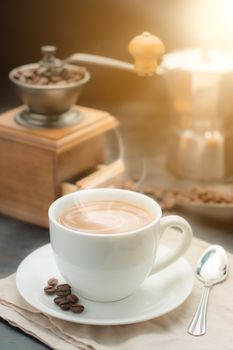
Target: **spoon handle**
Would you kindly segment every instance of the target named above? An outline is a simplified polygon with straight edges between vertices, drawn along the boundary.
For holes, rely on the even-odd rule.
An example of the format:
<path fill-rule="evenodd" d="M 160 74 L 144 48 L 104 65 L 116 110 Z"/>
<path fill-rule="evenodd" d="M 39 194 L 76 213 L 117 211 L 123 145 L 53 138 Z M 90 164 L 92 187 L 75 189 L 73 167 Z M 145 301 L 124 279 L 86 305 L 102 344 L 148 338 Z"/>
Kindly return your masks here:
<path fill-rule="evenodd" d="M 211 287 L 209 286 L 204 286 L 200 302 L 197 309 L 195 314 L 188 328 L 188 333 L 194 336 L 200 336 L 205 334 L 206 332 L 206 318 L 207 308 L 209 293 Z"/>

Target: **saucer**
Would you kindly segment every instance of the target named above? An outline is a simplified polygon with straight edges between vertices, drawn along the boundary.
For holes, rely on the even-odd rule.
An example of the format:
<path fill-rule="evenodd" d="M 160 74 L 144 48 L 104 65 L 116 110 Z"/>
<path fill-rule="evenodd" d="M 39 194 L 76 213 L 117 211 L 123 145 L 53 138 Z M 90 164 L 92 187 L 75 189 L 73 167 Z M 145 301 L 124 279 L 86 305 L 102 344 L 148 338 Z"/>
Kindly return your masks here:
<path fill-rule="evenodd" d="M 86 310 L 81 314 L 75 314 L 69 311 L 62 311 L 53 301 L 54 296 L 45 295 L 43 289 L 49 278 L 54 277 L 58 278 L 60 284 L 65 282 L 57 269 L 53 255 L 51 245 L 47 244 L 33 252 L 24 259 L 19 266 L 16 275 L 16 282 L 17 288 L 22 297 L 31 305 L 40 311 L 56 318 L 81 324 L 98 325 L 120 325 L 136 323 L 152 319 L 163 315 L 173 310 L 183 303 L 192 291 L 193 283 L 193 272 L 187 261 L 183 258 L 178 259 L 176 262 L 160 272 L 147 278 L 139 288 L 130 296 L 119 301 L 106 303 L 99 303 L 80 298 L 80 303 L 84 305 Z M 168 253 L 170 249 L 163 245 L 160 245 L 158 253 L 157 260 L 162 256 Z"/>

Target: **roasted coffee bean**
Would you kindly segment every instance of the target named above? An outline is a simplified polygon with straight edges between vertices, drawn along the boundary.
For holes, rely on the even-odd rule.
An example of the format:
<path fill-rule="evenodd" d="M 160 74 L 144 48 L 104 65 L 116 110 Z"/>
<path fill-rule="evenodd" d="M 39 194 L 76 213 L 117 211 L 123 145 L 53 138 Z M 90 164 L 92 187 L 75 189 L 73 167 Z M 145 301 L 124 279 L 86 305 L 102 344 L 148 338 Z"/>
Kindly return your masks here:
<path fill-rule="evenodd" d="M 62 78 L 59 76 L 58 76 L 54 75 L 56 76 L 51 76 L 50 81 L 52 83 L 56 83 L 60 81 L 61 81 Z"/>
<path fill-rule="evenodd" d="M 171 193 L 167 193 L 169 194 L 166 194 L 163 200 L 164 205 L 164 209 L 170 210 L 175 207 L 176 201 L 175 196 Z"/>
<path fill-rule="evenodd" d="M 135 187 L 135 183 L 133 181 L 129 180 L 125 182 L 123 188 L 124 186 L 124 190 L 125 189 L 133 190 Z"/>
<path fill-rule="evenodd" d="M 44 292 L 47 294 L 51 295 L 55 293 L 56 291 L 56 286 L 47 286 L 44 288 Z"/>
<path fill-rule="evenodd" d="M 155 199 L 160 200 L 163 198 L 164 194 L 164 192 L 165 192 L 163 188 L 159 187 L 156 187 L 154 190 L 153 196 L 154 194 Z"/>
<path fill-rule="evenodd" d="M 59 306 L 62 310 L 67 311 L 71 309 L 72 304 L 70 303 L 63 303 L 65 304 L 60 304 Z"/>
<path fill-rule="evenodd" d="M 56 289 L 55 294 L 60 297 L 65 297 L 71 294 L 71 290 L 61 291 L 60 291 Z"/>
<path fill-rule="evenodd" d="M 58 305 L 63 302 L 66 297 L 55 297 L 54 300 L 53 300 L 56 305 Z"/>
<path fill-rule="evenodd" d="M 221 194 L 216 192 L 214 193 L 213 194 L 213 202 L 220 203 L 222 202 L 222 198 L 223 199 Z"/>
<path fill-rule="evenodd" d="M 47 85 L 49 81 L 47 77 L 40 77 L 39 84 L 43 85 Z"/>
<path fill-rule="evenodd" d="M 21 75 L 19 78 L 19 81 L 23 83 L 27 83 L 28 82 L 26 78 L 25 77 Z"/>
<path fill-rule="evenodd" d="M 211 194 L 202 194 L 204 195 L 200 195 L 202 196 L 198 198 L 201 198 L 202 202 L 207 203 L 211 202 L 212 199 Z"/>
<path fill-rule="evenodd" d="M 71 294 L 67 296 L 66 299 L 73 304 L 74 304 L 78 303 L 79 299 L 76 295 L 72 294 Z"/>
<path fill-rule="evenodd" d="M 192 195 L 191 197 L 190 195 L 190 201 L 195 203 L 199 203 L 203 201 L 196 195 Z"/>
<path fill-rule="evenodd" d="M 70 82 L 68 81 L 67 81 L 63 79 L 59 81 L 58 81 L 55 83 L 53 84 L 58 85 L 65 85 Z"/>
<path fill-rule="evenodd" d="M 70 310 L 74 313 L 82 313 L 84 310 L 84 306 L 80 304 L 76 304 L 78 305 L 72 305 L 70 308 Z"/>
<path fill-rule="evenodd" d="M 40 82 L 41 76 L 38 75 L 34 77 L 32 82 L 31 83 L 36 85 L 40 85 Z"/>
<path fill-rule="evenodd" d="M 23 76 L 26 78 L 32 78 L 34 73 L 33 74 L 33 70 L 27 70 L 23 71 Z"/>
<path fill-rule="evenodd" d="M 50 278 L 47 283 L 48 283 L 49 286 L 57 286 L 58 282 L 58 279 L 54 278 Z"/>
<path fill-rule="evenodd" d="M 165 210 L 166 208 L 165 204 L 162 202 L 159 203 L 159 204 L 162 210 Z"/>
<path fill-rule="evenodd" d="M 67 298 L 66 296 L 65 299 L 64 297 L 62 301 L 60 301 L 59 306 L 61 306 L 65 304 L 72 304 Z"/>
<path fill-rule="evenodd" d="M 177 204 L 178 203 L 185 203 L 190 201 L 189 197 L 184 194 L 180 193 L 181 194 L 176 194 L 175 196 Z"/>
<path fill-rule="evenodd" d="M 229 195 L 226 194 L 222 196 L 223 202 L 227 204 L 233 203 L 233 197 Z"/>
<path fill-rule="evenodd" d="M 150 195 L 154 195 L 154 188 L 152 187 L 146 187 L 143 192 L 145 193 L 143 194 Z"/>
<path fill-rule="evenodd" d="M 61 284 L 57 285 L 57 290 L 60 291 L 64 291 L 71 290 L 71 286 L 68 284 Z"/>

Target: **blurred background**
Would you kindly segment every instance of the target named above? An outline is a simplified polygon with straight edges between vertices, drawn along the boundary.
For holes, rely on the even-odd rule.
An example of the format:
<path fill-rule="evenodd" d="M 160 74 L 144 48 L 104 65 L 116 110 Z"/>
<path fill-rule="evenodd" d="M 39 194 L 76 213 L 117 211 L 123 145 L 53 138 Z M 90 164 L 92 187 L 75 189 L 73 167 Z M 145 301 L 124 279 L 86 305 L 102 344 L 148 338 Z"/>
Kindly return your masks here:
<path fill-rule="evenodd" d="M 57 57 L 64 58 L 75 52 L 83 52 L 111 57 L 132 62 L 127 49 L 128 44 L 132 37 L 144 31 L 149 31 L 162 39 L 168 52 L 199 45 L 199 37 L 202 32 L 211 32 L 215 37 L 215 46 L 228 48 L 232 46 L 233 23 L 232 18 L 233 0 L 149 0 L 145 1 L 135 0 L 100 1 L 92 0 L 36 0 L 32 1 L 28 0 L 6 0 L 1 2 L 1 28 L 0 85 L 1 83 L 0 106 L 2 111 L 21 104 L 8 78 L 8 73 L 12 68 L 28 63 L 36 62 L 41 58 L 40 47 L 48 44 L 57 46 L 58 50 Z M 90 66 L 88 68 L 92 77 L 82 93 L 79 104 L 109 111 L 121 121 L 121 130 L 129 157 L 147 156 L 151 160 L 165 143 L 169 133 L 171 113 L 171 101 L 163 77 L 155 76 L 147 78 L 141 78 L 132 73 L 103 67 Z"/>

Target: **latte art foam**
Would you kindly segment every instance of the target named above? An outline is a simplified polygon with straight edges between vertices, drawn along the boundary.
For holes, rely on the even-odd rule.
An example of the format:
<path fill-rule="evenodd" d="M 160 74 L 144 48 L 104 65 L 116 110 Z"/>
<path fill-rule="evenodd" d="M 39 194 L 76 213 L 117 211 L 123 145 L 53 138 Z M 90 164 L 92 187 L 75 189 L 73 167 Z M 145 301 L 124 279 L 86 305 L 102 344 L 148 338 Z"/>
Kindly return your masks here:
<path fill-rule="evenodd" d="M 74 206 L 68 209 L 61 214 L 58 221 L 64 226 L 74 230 L 90 233 L 101 233 L 103 234 L 120 233 L 138 229 L 150 223 L 153 219 L 152 215 L 144 209 L 125 202 L 97 201 L 99 202 L 89 202 L 84 205 L 80 205 Z"/>

